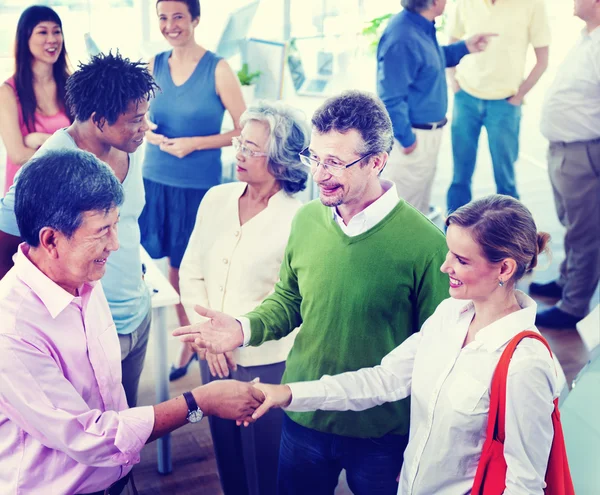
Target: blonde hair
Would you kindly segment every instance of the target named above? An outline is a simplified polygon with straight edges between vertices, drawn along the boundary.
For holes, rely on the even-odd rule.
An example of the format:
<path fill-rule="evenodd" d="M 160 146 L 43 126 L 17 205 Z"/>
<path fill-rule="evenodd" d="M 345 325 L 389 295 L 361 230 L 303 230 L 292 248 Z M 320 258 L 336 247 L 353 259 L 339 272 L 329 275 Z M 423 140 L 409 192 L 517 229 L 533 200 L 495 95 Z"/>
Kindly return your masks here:
<path fill-rule="evenodd" d="M 472 202 L 451 213 L 446 220 L 446 226 L 455 225 L 469 229 L 474 239 L 480 246 L 485 256 L 490 263 L 497 263 L 507 258 L 515 260 L 517 268 L 513 277 L 513 282 L 517 281 L 526 273 L 530 272 L 538 264 L 538 255 L 548 250 L 549 234 L 545 232 L 538 232 L 535 222 L 530 211 L 519 201 L 509 196 L 501 195 L 491 195 Z"/>

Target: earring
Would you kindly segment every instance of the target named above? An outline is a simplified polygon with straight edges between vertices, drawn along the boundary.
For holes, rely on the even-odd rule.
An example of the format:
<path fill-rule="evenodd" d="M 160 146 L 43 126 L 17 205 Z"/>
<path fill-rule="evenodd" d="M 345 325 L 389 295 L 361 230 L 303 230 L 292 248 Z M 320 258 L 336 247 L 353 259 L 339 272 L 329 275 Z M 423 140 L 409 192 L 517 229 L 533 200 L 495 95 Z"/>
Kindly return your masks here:
<path fill-rule="evenodd" d="M 500 279 L 499 282 L 499 286 L 502 287 L 503 287 L 505 282 L 504 281 Z"/>

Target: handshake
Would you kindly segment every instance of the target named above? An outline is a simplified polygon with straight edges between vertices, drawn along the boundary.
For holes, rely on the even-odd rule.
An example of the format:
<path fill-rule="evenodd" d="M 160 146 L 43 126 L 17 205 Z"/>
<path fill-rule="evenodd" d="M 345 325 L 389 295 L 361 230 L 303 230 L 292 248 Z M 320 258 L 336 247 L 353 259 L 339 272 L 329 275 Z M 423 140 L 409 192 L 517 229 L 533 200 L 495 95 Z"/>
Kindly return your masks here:
<path fill-rule="evenodd" d="M 195 388 L 192 392 L 198 405 L 205 415 L 216 416 L 225 419 L 236 420 L 237 424 L 247 426 L 257 420 L 274 407 L 285 407 L 291 403 L 291 389 L 286 385 L 274 385 L 259 383 L 258 378 L 251 382 L 247 383 L 234 380 L 220 380 Z"/>
<path fill-rule="evenodd" d="M 292 396 L 291 389 L 286 385 L 277 385 L 263 384 L 256 379 L 249 383 L 232 380 L 218 380 L 197 388 L 192 391 L 200 408 L 207 415 L 212 415 L 227 419 L 236 420 L 237 424 L 247 426 L 261 417 L 272 408 L 288 406 L 291 402 Z M 199 355 L 201 359 L 205 359 L 207 351 L 217 354 L 223 354 L 241 346 L 244 342 L 243 330 L 239 321 L 228 315 L 199 306 L 195 306 L 195 311 L 208 320 L 202 323 L 179 328 L 173 332 L 173 336 L 179 336 L 181 341 L 189 343 Z M 234 367 L 236 363 L 230 363 L 230 367 Z"/>

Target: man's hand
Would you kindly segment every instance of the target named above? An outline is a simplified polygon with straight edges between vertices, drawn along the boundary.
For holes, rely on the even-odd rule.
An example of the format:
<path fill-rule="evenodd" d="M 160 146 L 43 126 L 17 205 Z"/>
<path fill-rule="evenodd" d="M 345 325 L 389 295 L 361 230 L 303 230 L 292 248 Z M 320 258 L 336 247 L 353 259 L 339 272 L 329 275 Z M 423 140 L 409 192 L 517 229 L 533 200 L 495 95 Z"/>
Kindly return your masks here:
<path fill-rule="evenodd" d="M 182 158 L 195 151 L 198 149 L 196 139 L 192 137 L 183 137 L 181 138 L 175 138 L 165 139 L 160 145 L 160 149 L 179 158 Z"/>
<path fill-rule="evenodd" d="M 159 146 L 167 139 L 164 135 L 153 132 L 158 126 L 154 123 L 147 119 L 148 127 L 149 125 L 149 130 L 145 132 L 145 137 L 148 143 Z"/>
<path fill-rule="evenodd" d="M 234 318 L 226 314 L 196 305 L 194 310 L 200 315 L 210 320 L 200 324 L 195 324 L 178 328 L 173 333 L 174 336 L 180 336 L 181 342 L 190 342 L 193 348 L 198 351 L 201 358 L 202 350 L 205 349 L 215 354 L 219 354 L 233 350 L 242 345 L 244 341 L 244 336 L 240 322 Z"/>
<path fill-rule="evenodd" d="M 498 33 L 480 33 L 474 35 L 466 40 L 466 46 L 470 53 L 476 53 L 484 51 L 486 49 L 491 38 L 498 36 Z"/>
<path fill-rule="evenodd" d="M 252 382 L 248 383 L 241 382 L 234 380 L 218 380 L 196 388 L 192 392 L 200 408 L 205 415 L 216 416 L 221 418 L 248 422 L 252 421 L 252 415 L 264 400 L 264 394 L 258 389 L 254 387 Z"/>
<path fill-rule="evenodd" d="M 521 96 L 517 94 L 507 99 L 508 103 L 515 106 L 521 106 L 523 102 L 523 97 L 521 97 Z"/>
<path fill-rule="evenodd" d="M 229 376 L 229 370 L 235 371 L 238 368 L 232 352 L 227 352 L 220 354 L 215 354 L 208 351 L 205 356 L 209 369 L 213 377 L 225 378 Z"/>
<path fill-rule="evenodd" d="M 402 147 L 402 151 L 405 155 L 409 155 L 410 154 L 416 149 L 417 145 L 417 141 L 415 138 L 415 142 L 411 145 L 409 147 L 403 148 Z"/>

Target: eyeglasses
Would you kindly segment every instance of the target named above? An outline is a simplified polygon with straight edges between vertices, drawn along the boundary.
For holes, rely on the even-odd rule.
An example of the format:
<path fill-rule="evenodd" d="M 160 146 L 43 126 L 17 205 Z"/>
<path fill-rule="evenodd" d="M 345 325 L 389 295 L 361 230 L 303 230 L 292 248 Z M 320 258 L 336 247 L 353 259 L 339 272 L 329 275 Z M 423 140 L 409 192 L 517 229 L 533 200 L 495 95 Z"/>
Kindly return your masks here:
<path fill-rule="evenodd" d="M 232 137 L 232 145 L 236 152 L 241 152 L 242 155 L 247 158 L 254 157 L 267 157 L 269 153 L 256 151 L 252 150 L 242 143 L 241 139 L 238 137 Z"/>
<path fill-rule="evenodd" d="M 311 157 L 309 154 L 308 148 L 305 148 L 299 155 L 301 162 L 306 166 L 310 168 L 312 174 L 315 174 L 319 165 L 320 165 L 326 173 L 337 177 L 341 176 L 346 169 L 358 163 L 365 158 L 373 154 L 374 152 L 369 153 L 348 164 L 339 163 L 335 160 L 327 160 L 323 162 Z"/>

